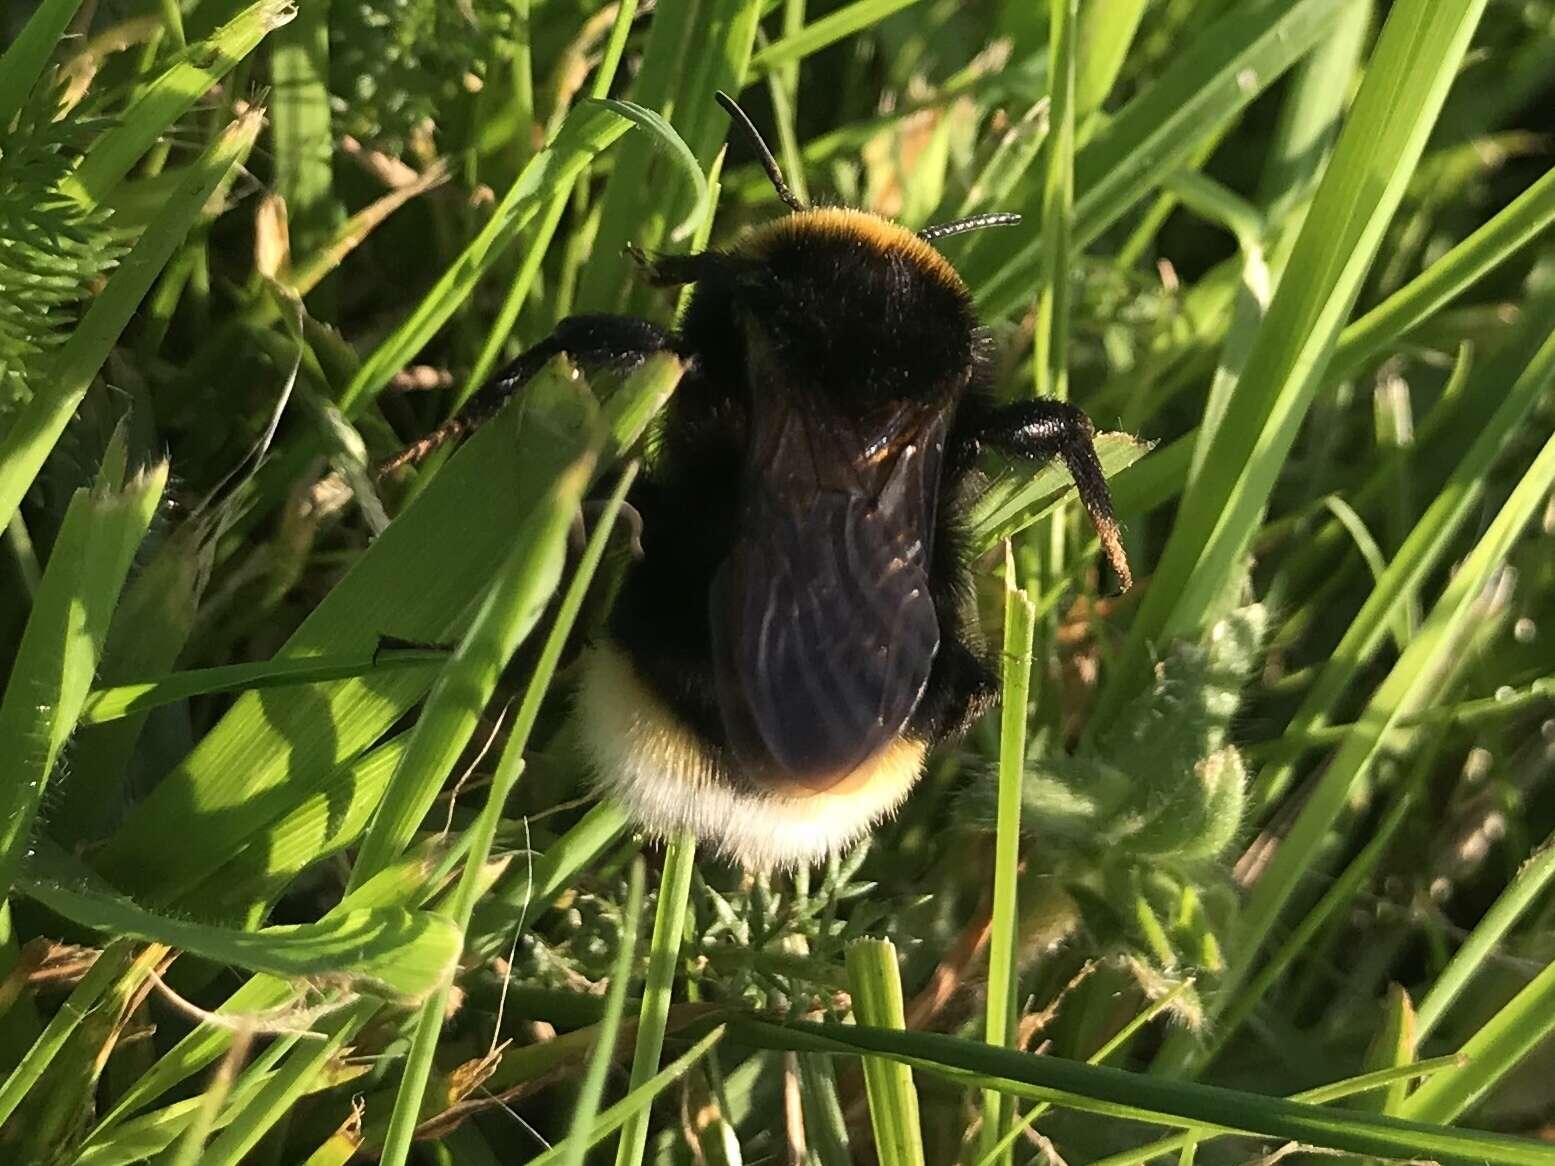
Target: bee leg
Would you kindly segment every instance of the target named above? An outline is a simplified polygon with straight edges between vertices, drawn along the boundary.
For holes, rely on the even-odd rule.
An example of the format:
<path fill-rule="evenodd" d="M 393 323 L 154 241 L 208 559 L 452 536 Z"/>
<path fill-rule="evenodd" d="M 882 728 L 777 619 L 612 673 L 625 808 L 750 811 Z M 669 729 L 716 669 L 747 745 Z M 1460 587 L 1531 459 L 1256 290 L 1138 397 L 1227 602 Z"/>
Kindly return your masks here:
<path fill-rule="evenodd" d="M 958 421 L 957 455 L 970 459 L 983 447 L 992 447 L 1008 455 L 1043 463 L 1060 458 L 1071 475 L 1124 591 L 1131 587 L 1131 574 L 1123 548 L 1106 479 L 1094 447 L 1094 425 L 1082 411 L 1065 401 L 1038 399 L 974 411 L 964 424 Z"/>
<path fill-rule="evenodd" d="M 509 398 L 538 373 L 554 357 L 564 352 L 588 372 L 602 369 L 624 371 L 634 367 L 652 355 L 672 348 L 671 334 L 656 324 L 635 318 L 597 314 L 568 317 L 559 322 L 552 334 L 499 370 L 471 397 L 458 415 L 377 467 L 379 476 L 421 460 L 447 442 L 470 434 L 496 414 Z"/>
<path fill-rule="evenodd" d="M 569 533 L 569 547 L 574 551 L 581 554 L 587 543 L 589 526 L 604 510 L 608 504 L 605 500 L 584 500 L 575 514 Z M 629 502 L 621 502 L 618 516 L 619 523 L 626 528 L 629 551 L 633 560 L 641 561 L 645 555 L 642 540 L 644 522 L 641 512 Z"/>

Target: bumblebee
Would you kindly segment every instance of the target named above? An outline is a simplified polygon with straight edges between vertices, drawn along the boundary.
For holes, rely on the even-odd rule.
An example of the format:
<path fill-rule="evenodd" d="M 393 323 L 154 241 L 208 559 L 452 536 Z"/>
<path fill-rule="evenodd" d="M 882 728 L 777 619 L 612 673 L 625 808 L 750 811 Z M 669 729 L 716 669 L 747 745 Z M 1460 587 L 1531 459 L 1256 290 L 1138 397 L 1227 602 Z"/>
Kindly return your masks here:
<path fill-rule="evenodd" d="M 385 465 L 403 465 L 479 425 L 559 352 L 586 369 L 626 370 L 667 349 L 684 359 L 687 371 L 661 419 L 654 456 L 628 498 L 642 518 L 641 555 L 629 568 L 608 622 L 608 638 L 585 649 L 572 721 L 597 786 L 655 836 L 686 830 L 748 869 L 816 862 L 854 842 L 902 805 L 934 744 L 957 738 L 995 699 L 997 680 L 979 653 L 964 512 L 977 483 L 976 458 L 988 446 L 1036 465 L 1058 457 L 1070 472 L 1124 589 L 1129 575 L 1089 419 L 1069 403 L 1041 398 L 1000 406 L 992 399 L 990 357 L 965 284 L 933 244 L 953 234 L 1019 221 L 1015 215 L 979 215 L 915 233 L 862 210 L 806 206 L 790 191 L 760 134 L 730 97 L 718 101 L 749 137 L 789 215 L 748 231 L 727 249 L 641 261 L 652 284 L 693 289 L 676 329 L 604 314 L 573 316 L 485 384 L 462 414 Z"/>

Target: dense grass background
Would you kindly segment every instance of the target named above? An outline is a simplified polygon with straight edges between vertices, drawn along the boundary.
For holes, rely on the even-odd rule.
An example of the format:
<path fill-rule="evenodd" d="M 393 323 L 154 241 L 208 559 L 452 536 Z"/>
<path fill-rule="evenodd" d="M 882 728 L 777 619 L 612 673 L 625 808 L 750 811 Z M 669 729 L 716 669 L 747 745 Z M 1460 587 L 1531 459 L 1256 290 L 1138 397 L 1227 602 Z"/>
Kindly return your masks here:
<path fill-rule="evenodd" d="M 731 1163 L 1257 1162 L 1304 1148 L 1447 1162 L 1553 1163 L 1555 651 L 1554 220 L 1555 7 L 1546 0 L 763 0 L 468 0 L 48 1 L 0 6 L 0 865 L 0 1157 L 16 1163 L 504 1163 L 596 1160 Z M 984 624 L 1016 700 L 938 757 L 900 819 L 829 868 L 752 880 L 688 843 L 644 841 L 588 793 L 562 714 L 576 644 L 602 621 L 629 543 L 613 526 L 646 431 L 680 371 L 667 357 L 620 383 L 583 384 L 558 365 L 460 451 L 380 483 L 370 467 L 444 418 L 494 368 L 576 309 L 674 316 L 674 298 L 634 284 L 625 244 L 672 252 L 723 242 L 782 208 L 711 98 L 739 93 L 806 197 L 870 208 L 915 227 L 978 210 L 1020 210 L 1024 226 L 948 242 L 1000 346 L 1003 391 L 1069 395 L 1098 421 L 1138 586 L 1120 597 L 1060 473 L 999 466 L 975 513 Z M 608 500 L 581 555 L 568 535 L 582 499 Z M 381 635 L 457 649 L 375 648 Z"/>

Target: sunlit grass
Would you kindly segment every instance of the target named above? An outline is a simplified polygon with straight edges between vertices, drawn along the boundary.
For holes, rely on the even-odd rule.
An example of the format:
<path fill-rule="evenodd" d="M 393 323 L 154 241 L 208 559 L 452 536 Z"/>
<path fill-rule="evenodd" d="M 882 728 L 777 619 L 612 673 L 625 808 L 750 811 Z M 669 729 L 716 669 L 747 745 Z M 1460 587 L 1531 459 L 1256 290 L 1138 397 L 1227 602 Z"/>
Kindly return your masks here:
<path fill-rule="evenodd" d="M 1549 5 L 1498 0 L 1169 0 L 982 6 L 867 0 L 309 5 L 196 0 L 126 8 L 45 0 L 0 21 L 0 802 L 0 1158 L 27 1163 L 440 1162 L 1040 1162 L 1246 1161 L 1287 1146 L 1446 1162 L 1555 1163 L 1541 1074 L 1555 1021 L 1550 925 L 1555 453 L 1555 178 L 1544 155 L 1555 41 Z M 675 297 L 642 285 L 625 250 L 716 247 L 781 209 L 712 97 L 737 93 L 809 199 L 865 206 L 915 227 L 980 211 L 1020 211 L 1023 225 L 946 244 L 990 327 L 1000 394 L 1065 393 L 1095 418 L 1137 586 L 1116 596 L 1062 471 L 997 464 L 968 514 L 989 660 L 1018 698 L 934 758 L 913 799 L 865 848 L 813 870 L 749 877 L 681 838 L 659 845 L 591 796 L 566 713 L 578 643 L 599 631 L 631 547 L 612 522 L 683 368 L 674 356 L 585 382 L 559 361 L 465 447 L 380 481 L 371 467 L 446 417 L 493 369 L 575 310 L 674 316 Z M 568 535 L 585 496 L 592 530 L 581 558 Z"/>

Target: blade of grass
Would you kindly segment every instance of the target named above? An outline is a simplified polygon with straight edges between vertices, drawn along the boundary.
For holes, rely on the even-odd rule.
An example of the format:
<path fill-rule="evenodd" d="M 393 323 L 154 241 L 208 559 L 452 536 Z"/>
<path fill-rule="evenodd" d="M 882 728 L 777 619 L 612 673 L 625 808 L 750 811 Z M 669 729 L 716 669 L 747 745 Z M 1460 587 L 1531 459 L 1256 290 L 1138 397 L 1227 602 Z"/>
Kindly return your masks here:
<path fill-rule="evenodd" d="M 1147 1024 L 1172 1006 L 1192 988 L 1193 980 L 1184 979 L 1173 989 L 1152 1002 L 1128 1022 L 1111 1038 L 1085 1060 L 1090 1065 L 1104 1064 L 1111 1055 L 1123 1047 Z M 1018 1138 L 1052 1107 L 1050 1103 L 1040 1102 L 1035 1105 L 1006 1131 L 999 1143 L 977 1162 L 975 1166 L 995 1166 L 997 1159 L 1016 1143 Z"/>
<path fill-rule="evenodd" d="M 577 307 L 587 311 L 621 311 L 628 301 L 622 252 L 629 242 L 646 247 L 656 247 L 659 239 L 642 237 L 642 193 L 653 188 L 649 174 L 656 157 L 651 145 L 634 134 L 615 155 L 613 168 L 600 201 L 600 226 L 589 262 L 584 266 L 577 290 Z M 631 94 L 632 101 L 642 107 L 656 111 L 685 135 L 689 124 L 680 115 L 679 95 L 693 40 L 700 40 L 706 31 L 698 28 L 700 0 L 670 0 L 659 5 L 652 20 Z"/>
<path fill-rule="evenodd" d="M 1329 381 L 1340 381 L 1356 375 L 1411 331 L 1540 236 L 1555 220 L 1555 169 L 1550 170 L 1498 214 L 1431 265 L 1424 272 L 1346 328 L 1341 336 L 1327 374 Z"/>
<path fill-rule="evenodd" d="M 479 386 L 485 383 L 494 368 L 532 288 L 565 210 L 580 192 L 586 192 L 589 176 L 586 165 L 571 184 L 553 191 L 522 263 L 488 332 L 486 341 L 466 380 L 464 390 L 455 404 L 456 409 Z M 590 87 L 590 97 L 603 103 L 608 97 L 637 8 L 637 0 L 619 0 L 606 50 Z M 610 107 L 626 116 L 652 113 L 627 103 L 619 103 Z M 690 158 L 690 150 L 665 123 L 664 127 Z M 526 42 L 523 47 L 523 75 L 528 78 L 528 46 Z M 532 94 L 527 94 L 522 103 L 525 109 L 532 110 Z M 527 36 L 528 13 L 526 0 L 522 31 Z M 702 181 L 702 175 L 692 158 L 697 182 Z M 658 126 L 649 126 L 651 132 L 658 132 Z"/>
<path fill-rule="evenodd" d="M 887 1057 L 966 1084 L 995 1087 L 1080 1112 L 1186 1128 L 1199 1135 L 1241 1133 L 1297 1142 L 1312 1147 L 1401 1158 L 1429 1157 L 1447 1166 L 1548 1166 L 1555 1161 L 1555 1148 L 1535 1141 L 1482 1131 L 1450 1128 L 1194 1083 L 1175 1081 L 1048 1056 L 1030 1054 L 936 1033 L 902 1032 L 851 1025 L 730 1019 L 730 1036 L 757 1047 Z"/>
<path fill-rule="evenodd" d="M 659 892 L 630 1077 L 630 1087 L 635 1093 L 650 1083 L 659 1065 L 687 911 L 691 880 L 695 867 L 696 842 L 694 836 L 683 832 L 668 841 Z M 649 1113 L 645 1107 L 630 1115 L 622 1126 L 616 1159 L 617 1166 L 642 1166 L 649 1129 Z"/>
<path fill-rule="evenodd" d="M 688 145 L 704 173 L 711 173 L 727 133 L 726 117 L 714 101 L 714 91 L 738 92 L 743 87 L 762 5 L 752 0 L 673 0 L 658 6 L 632 93 L 632 101 L 669 121 Z M 583 310 L 621 312 L 661 317 L 665 314 L 665 299 L 636 279 L 625 250 L 630 243 L 657 254 L 684 250 L 691 243 L 685 225 L 695 219 L 696 206 L 678 191 L 647 200 L 642 193 L 663 187 L 650 143 L 637 134 L 619 153 L 599 206 L 599 231 L 579 282 L 576 304 Z"/>
<path fill-rule="evenodd" d="M 611 1134 L 647 1112 L 656 1097 L 671 1084 L 682 1077 L 713 1048 L 724 1035 L 724 1029 L 719 1027 L 698 1040 L 686 1053 L 656 1074 L 632 1088 L 629 1094 L 598 1117 L 588 1138 L 588 1145 L 596 1145 Z M 530 1166 L 556 1166 L 563 1154 L 570 1153 L 569 1144 L 563 1143 L 532 1159 Z"/>
<path fill-rule="evenodd" d="M 630 869 L 626 902 L 622 913 L 621 936 L 610 976 L 605 1008 L 574 1107 L 561 1166 L 583 1166 L 616 1047 L 640 929 L 644 896 L 645 868 L 640 856 L 634 859 Z"/>
<path fill-rule="evenodd" d="M 144 88 L 111 129 L 95 139 L 62 189 L 89 207 L 101 205 L 112 195 L 124 176 L 193 105 L 253 51 L 269 33 L 291 21 L 297 10 L 289 0 L 257 0 L 203 41 L 189 48 L 163 73 Z M 239 121 L 258 116 L 253 110 Z"/>
<path fill-rule="evenodd" d="M 593 415 L 573 384 L 551 373 L 531 382 L 521 399 L 471 437 L 427 487 L 370 546 L 303 622 L 278 655 L 288 659 L 368 655 L 385 634 L 423 643 L 445 643 L 462 633 L 496 569 L 513 548 L 513 531 L 524 528 L 589 441 Z M 96 860 L 111 882 L 151 905 L 186 895 L 310 796 L 318 782 L 374 742 L 425 693 L 430 679 L 424 671 L 406 669 L 345 681 L 244 694 L 173 772 L 136 806 Z"/>
<path fill-rule="evenodd" d="M 1256 96 L 1274 82 L 1328 31 L 1335 14 L 1347 0 L 1257 0 L 1239 5 L 1192 41 L 1153 84 L 1136 96 L 1075 157 L 1076 196 L 1072 248 L 1085 249 L 1179 168 L 1200 144 L 1226 127 Z M 998 240 L 975 241 L 959 266 L 985 318 L 1004 317 L 1029 299 L 1030 273 L 1038 264 L 1043 241 L 1036 218 L 1026 224 L 1000 231 Z"/>
<path fill-rule="evenodd" d="M 117 449 L 121 460 L 117 471 L 106 464 L 95 486 L 75 492 L 51 552 L 0 701 L 0 756 L 7 758 L 7 778 L 0 786 L 0 894 L 7 894 L 31 846 L 34 823 L 59 755 L 74 727 L 100 659 L 112 616 L 135 554 L 154 517 L 167 480 L 168 466 L 164 462 L 122 484 L 122 432 L 109 449 Z"/>
<path fill-rule="evenodd" d="M 1020 823 L 1025 771 L 1027 725 L 1036 611 L 1029 595 L 1016 585 L 1016 568 L 1012 548 L 1006 543 L 1004 629 L 997 819 L 989 949 L 989 966 L 984 1038 L 991 1044 L 1007 1048 L 1014 1042 L 1019 931 L 1017 888 L 1020 859 Z M 989 1154 L 1008 1126 L 1011 1109 L 1004 1095 L 994 1090 L 984 1090 L 980 1153 Z"/>
<path fill-rule="evenodd" d="M 447 910 L 461 939 L 468 934 L 476 903 L 485 887 L 483 872 L 492 849 L 507 801 L 522 772 L 525 748 L 558 664 L 608 540 L 608 536 L 637 472 L 635 462 L 623 472 L 565 595 L 514 720 L 514 726 L 492 778 L 487 800 L 470 832 L 472 836 L 463 871 Z M 385 1166 L 404 1166 L 419 1118 L 453 983 L 452 972 L 431 993 L 420 1012 L 380 1157 Z M 577 498 L 558 515 L 557 539 L 563 543 Z M 517 554 L 508 569 L 520 576 L 526 569 L 526 556 Z M 577 488 L 580 495 L 588 476 L 585 469 L 578 475 Z M 498 589 L 494 585 L 492 606 L 498 606 Z"/>
<path fill-rule="evenodd" d="M 315 0 L 298 6 L 296 18 L 276 35 L 270 55 L 270 72 L 274 90 L 271 111 L 275 190 L 285 201 L 293 253 L 311 256 L 332 228 L 333 142 L 329 87 L 329 0 Z"/>
<path fill-rule="evenodd" d="M 1458 1065 L 1458 1057 L 1449 1056 L 1372 1072 L 1291 1095 L 1291 1101 L 1325 1104 L 1397 1085 L 1419 1078 L 1426 1078 Z M 1213 1138 L 1193 1133 L 1186 1133 L 1159 1140 L 1133 1150 L 1125 1151 L 1097 1160 L 1090 1166 L 1141 1166 L 1161 1156 L 1180 1150 L 1191 1151 Z"/>
<path fill-rule="evenodd" d="M 1342 8 L 1335 16 L 1329 34 L 1293 72 L 1287 97 L 1282 104 L 1269 156 L 1260 176 L 1257 200 L 1273 223 L 1282 220 L 1308 196 L 1323 172 L 1361 72 L 1363 58 L 1376 15 L 1374 0 L 1358 0 Z"/>
<path fill-rule="evenodd" d="M 47 376 L 38 379 L 38 390 L 17 413 L 0 442 L 0 526 L 8 526 L 28 489 L 145 295 L 199 216 L 199 211 L 230 170 L 246 158 L 262 126 L 262 112 L 254 109 L 232 123 L 189 171 L 90 306 L 63 346 L 50 359 Z"/>
<path fill-rule="evenodd" d="M 365 359 L 338 401 L 346 416 L 353 417 L 414 357 L 469 297 L 482 276 L 540 210 L 548 195 L 561 198 L 590 161 L 624 134 L 633 123 L 599 104 L 587 103 L 571 111 L 547 147 L 529 161 L 482 228 L 407 317 Z"/>
<path fill-rule="evenodd" d="M 1276 293 L 1203 469 L 1183 499 L 1174 528 L 1091 723 L 1098 728 L 1108 723 L 1147 677 L 1150 645 L 1196 630 L 1235 572 L 1322 377 L 1325 366 L 1419 158 L 1483 8 L 1485 0 L 1406 0 L 1392 8 L 1352 110 Z"/>
<path fill-rule="evenodd" d="M 780 39 L 751 57 L 748 80 L 757 80 L 769 71 L 796 63 L 828 46 L 879 23 L 895 13 L 913 5 L 920 0 L 856 0 Z"/>
<path fill-rule="evenodd" d="M 1088 5 L 1080 11 L 1077 33 L 1077 63 L 1074 101 L 1077 121 L 1082 123 L 1101 108 L 1121 73 L 1149 0 L 1111 0 L 1105 5 Z"/>
<path fill-rule="evenodd" d="M 1074 216 L 1076 104 L 1076 39 L 1079 16 L 1078 0 L 1050 0 L 1050 101 L 1040 215 L 1042 245 L 1037 288 L 1033 364 L 1035 396 L 1068 399 L 1068 340 L 1071 290 L 1070 239 Z"/>
<path fill-rule="evenodd" d="M 877 1156 L 881 1166 L 922 1166 L 925 1160 L 917 1094 L 909 1066 L 881 1058 L 865 1057 L 863 1061 L 866 1091 Z M 861 938 L 846 948 L 845 960 L 854 1014 L 860 1023 L 883 1028 L 906 1030 L 905 1008 L 896 948 L 888 939 Z"/>
<path fill-rule="evenodd" d="M 1516 921 L 1535 905 L 1555 874 L 1555 836 L 1550 836 L 1521 867 L 1511 882 L 1480 919 L 1448 964 L 1435 979 L 1415 1013 L 1415 1041 L 1422 1044 L 1462 994 L 1475 975 L 1482 971 Z"/>
<path fill-rule="evenodd" d="M 104 724 L 197 696 L 317 683 L 333 680 L 360 678 L 378 671 L 437 669 L 448 661 L 448 652 L 438 649 L 396 649 L 377 653 L 376 657 L 279 659 L 182 671 L 153 680 L 94 689 L 88 694 L 78 723 L 83 726 Z"/>
<path fill-rule="evenodd" d="M 297 874 L 358 843 L 406 754 L 409 734 L 398 735 L 334 770 L 317 784 L 308 796 L 235 853 L 183 900 L 219 916 L 253 916 L 269 905 Z"/>
<path fill-rule="evenodd" d="M 1375 693 L 1328 767 L 1324 771 L 1254 887 L 1238 920 L 1224 1000 L 1235 1000 L 1242 1009 L 1250 1005 L 1247 991 L 1236 991 L 1305 874 L 1307 867 L 1341 810 L 1353 784 L 1368 770 L 1383 739 L 1394 729 L 1399 720 L 1418 711 L 1433 697 L 1435 681 L 1466 633 L 1477 597 L 1487 587 L 1555 479 L 1555 440 L 1550 439 L 1447 586 L 1423 625 Z M 1157 1062 L 1167 1067 L 1191 1066 L 1202 1062 L 1202 1053 L 1170 1041 Z"/>
<path fill-rule="evenodd" d="M 969 521 L 975 555 L 981 555 L 1030 526 L 1057 507 L 1078 497 L 1072 480 L 1061 464 L 1049 463 L 1033 473 L 1029 467 L 1015 463 L 996 476 L 972 503 Z M 1095 446 L 1105 477 L 1121 475 L 1113 487 L 1121 491 L 1127 476 L 1124 471 L 1140 462 L 1153 446 L 1122 433 L 1101 433 L 1095 437 Z M 1157 454 L 1141 465 L 1154 465 L 1161 457 Z M 1126 509 L 1120 497 L 1119 510 Z"/>
<path fill-rule="evenodd" d="M 1427 1080 L 1400 1104 L 1399 1116 L 1418 1121 L 1453 1122 L 1471 1109 L 1490 1089 L 1544 1041 L 1555 1027 L 1555 961 L 1543 968 L 1518 994 L 1474 1033 L 1458 1051 L 1459 1064 Z"/>
<path fill-rule="evenodd" d="M 592 400 L 578 387 L 579 439 L 571 463 L 555 479 L 550 492 L 513 540 L 508 556 L 488 589 L 473 620 L 433 686 L 406 751 L 365 836 L 352 869 L 347 892 L 361 885 L 403 854 L 468 743 L 504 669 L 519 646 L 540 619 L 565 567 L 567 533 L 591 476 L 602 434 Z M 569 374 L 560 357 L 552 375 L 564 380 Z"/>
<path fill-rule="evenodd" d="M 47 68 L 55 49 L 81 4 L 81 0 L 42 0 L 14 40 L 0 57 L 0 131 L 7 130 Z"/>
<path fill-rule="evenodd" d="M 112 937 L 130 937 L 187 951 L 218 962 L 289 979 L 343 976 L 358 980 L 372 990 L 408 1001 L 420 1000 L 451 971 L 458 954 L 458 935 L 446 921 L 430 914 L 394 908 L 367 909 L 337 914 L 320 923 L 271 927 L 252 933 L 151 913 L 99 881 L 70 856 L 45 840 L 39 843 L 17 883 L 22 892 L 73 922 Z"/>

